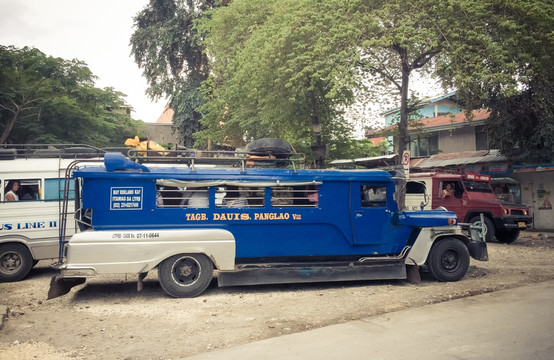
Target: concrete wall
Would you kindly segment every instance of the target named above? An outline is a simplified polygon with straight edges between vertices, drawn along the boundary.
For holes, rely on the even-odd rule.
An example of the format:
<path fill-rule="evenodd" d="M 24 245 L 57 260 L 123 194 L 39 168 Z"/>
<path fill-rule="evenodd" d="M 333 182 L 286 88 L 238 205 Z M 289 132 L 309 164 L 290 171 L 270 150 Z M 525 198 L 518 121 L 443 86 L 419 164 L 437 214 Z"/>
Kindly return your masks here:
<path fill-rule="evenodd" d="M 151 140 L 156 142 L 162 145 L 172 144 L 174 149 L 176 144 L 180 144 L 181 142 L 178 137 L 177 132 L 172 134 L 172 124 L 146 123 L 142 130 L 147 137 Z"/>
<path fill-rule="evenodd" d="M 506 175 L 515 179 L 520 182 L 522 195 L 522 203 L 528 206 L 534 219 L 534 227 L 538 230 L 554 230 L 554 171 L 536 171 L 534 172 L 517 172 Z"/>

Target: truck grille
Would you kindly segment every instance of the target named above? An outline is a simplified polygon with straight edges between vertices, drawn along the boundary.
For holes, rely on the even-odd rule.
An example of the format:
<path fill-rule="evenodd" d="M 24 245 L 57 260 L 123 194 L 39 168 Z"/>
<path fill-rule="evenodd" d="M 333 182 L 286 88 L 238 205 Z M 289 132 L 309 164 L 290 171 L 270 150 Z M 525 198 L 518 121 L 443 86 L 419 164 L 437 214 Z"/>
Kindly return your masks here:
<path fill-rule="evenodd" d="M 523 216 L 524 215 L 523 210 L 519 210 L 513 209 L 511 211 L 511 215 L 519 215 Z"/>

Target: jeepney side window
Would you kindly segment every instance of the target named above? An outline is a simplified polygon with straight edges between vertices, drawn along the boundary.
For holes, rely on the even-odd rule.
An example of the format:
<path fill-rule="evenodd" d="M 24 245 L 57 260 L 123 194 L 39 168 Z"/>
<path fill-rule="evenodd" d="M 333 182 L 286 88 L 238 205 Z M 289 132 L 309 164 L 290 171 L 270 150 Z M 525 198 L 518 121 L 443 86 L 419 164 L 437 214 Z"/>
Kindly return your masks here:
<path fill-rule="evenodd" d="M 159 208 L 205 208 L 209 207 L 209 187 L 193 187 L 183 188 L 171 186 L 166 186 L 156 185 L 156 206 Z"/>
<path fill-rule="evenodd" d="M 220 186 L 216 188 L 215 197 L 215 201 L 216 207 L 232 208 L 253 207 L 263 207 L 265 203 L 265 188 L 261 187 L 249 187 L 228 185 L 226 186 Z"/>
<path fill-rule="evenodd" d="M 361 185 L 361 207 L 386 207 L 386 186 L 380 185 Z"/>
<path fill-rule="evenodd" d="M 183 200 L 181 203 L 181 207 L 194 208 L 205 208 L 209 207 L 209 187 L 192 187 L 183 189 Z"/>
<path fill-rule="evenodd" d="M 182 207 L 181 204 L 184 201 L 183 192 L 180 188 L 171 186 L 166 186 L 156 185 L 156 203 L 157 207 L 170 208 L 177 208 Z"/>
<path fill-rule="evenodd" d="M 318 185 L 304 185 L 302 186 L 280 186 L 271 188 L 271 205 L 274 207 L 317 207 L 319 202 Z"/>
<path fill-rule="evenodd" d="M 12 189 L 15 182 L 19 183 L 19 188 L 15 192 L 18 197 L 19 201 L 38 200 L 40 199 L 41 184 L 41 180 L 37 179 L 5 179 L 4 184 L 4 201 L 6 201 L 5 198 L 6 194 Z"/>
<path fill-rule="evenodd" d="M 54 179 L 44 179 L 44 200 L 59 200 L 63 199 L 63 195 L 65 183 L 65 179 L 52 178 Z M 70 180 L 69 185 L 69 199 L 74 201 L 75 195 L 75 180 Z"/>

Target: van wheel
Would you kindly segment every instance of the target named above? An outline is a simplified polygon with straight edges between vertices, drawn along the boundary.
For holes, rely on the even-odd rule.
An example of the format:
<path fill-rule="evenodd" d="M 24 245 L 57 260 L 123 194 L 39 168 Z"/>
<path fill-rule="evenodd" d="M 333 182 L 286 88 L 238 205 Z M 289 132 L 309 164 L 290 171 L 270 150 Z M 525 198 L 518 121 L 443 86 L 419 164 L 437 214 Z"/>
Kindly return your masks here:
<path fill-rule="evenodd" d="M 469 267 L 470 259 L 469 251 L 463 242 L 454 238 L 448 238 L 435 243 L 432 247 L 428 258 L 427 265 L 431 273 L 437 280 L 446 282 L 457 281 L 464 277 Z"/>
<path fill-rule="evenodd" d="M 485 216 L 484 219 L 484 235 L 486 242 L 488 242 L 492 241 L 495 235 L 496 231 L 496 230 L 493 223 L 489 218 Z M 480 216 L 476 216 L 472 218 L 471 217 L 470 223 L 475 226 L 481 226 L 481 221 Z M 478 230 L 480 234 L 481 236 L 481 231 L 479 230 Z"/>
<path fill-rule="evenodd" d="M 4 245 L 0 245 L 0 282 L 13 282 L 21 280 L 29 273 L 33 265 L 33 259 L 30 252 L 24 245 L 18 244 L 6 244 Z"/>
<path fill-rule="evenodd" d="M 497 240 L 502 243 L 511 243 L 518 239 L 520 232 L 519 228 L 514 230 L 507 230 L 497 231 L 495 237 L 496 235 Z"/>
<path fill-rule="evenodd" d="M 169 295 L 173 297 L 194 297 L 200 295 L 208 286 L 212 280 L 213 272 L 213 264 L 209 258 L 202 254 L 180 254 L 171 257 L 165 260 L 159 265 L 158 272 L 158 276 L 160 284 L 164 291 Z"/>

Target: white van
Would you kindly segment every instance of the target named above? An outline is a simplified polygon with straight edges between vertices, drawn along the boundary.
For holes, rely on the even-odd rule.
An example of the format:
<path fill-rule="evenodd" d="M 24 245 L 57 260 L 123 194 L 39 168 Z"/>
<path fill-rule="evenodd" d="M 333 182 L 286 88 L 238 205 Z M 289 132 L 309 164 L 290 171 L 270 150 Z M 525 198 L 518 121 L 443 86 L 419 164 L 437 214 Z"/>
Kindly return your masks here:
<path fill-rule="evenodd" d="M 36 145 L 2 145 L 0 149 L 0 208 L 0 282 L 18 281 L 24 278 L 39 260 L 57 258 L 59 250 L 59 224 L 64 185 L 65 170 L 70 163 L 77 158 L 101 156 L 104 151 L 81 145 L 77 146 L 59 145 L 54 146 Z M 17 192 L 18 201 L 8 201 L 12 197 L 5 198 L 14 183 L 20 183 Z M 73 234 L 75 230 L 74 221 L 67 221 L 67 235 Z M 68 218 L 72 220 L 74 209 L 73 202 L 70 202 Z M 74 199 L 74 191 L 70 191 L 70 199 Z M 69 189 L 74 190 L 73 181 Z"/>

